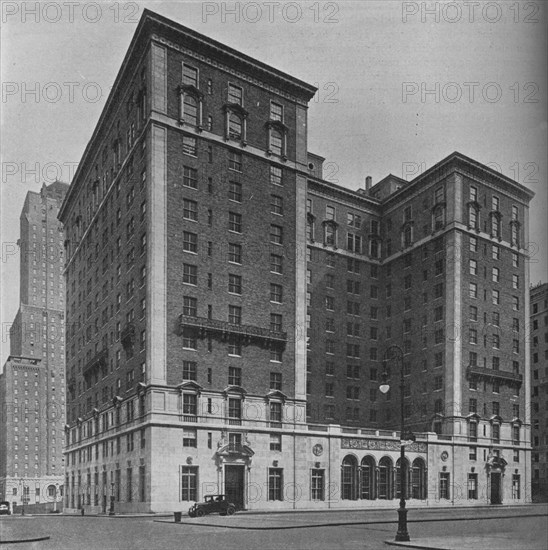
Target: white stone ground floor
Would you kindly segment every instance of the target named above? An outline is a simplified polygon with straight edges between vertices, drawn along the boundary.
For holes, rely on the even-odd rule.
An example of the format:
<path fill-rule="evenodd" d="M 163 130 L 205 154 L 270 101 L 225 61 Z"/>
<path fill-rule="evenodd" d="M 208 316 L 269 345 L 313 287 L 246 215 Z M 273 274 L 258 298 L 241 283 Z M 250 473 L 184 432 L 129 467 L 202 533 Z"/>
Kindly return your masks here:
<path fill-rule="evenodd" d="M 104 434 L 92 435 L 68 446 L 65 482 L 65 510 L 89 513 L 122 513 L 186 511 L 192 504 L 209 494 L 225 494 L 241 509 L 258 510 L 394 507 L 400 494 L 400 448 L 399 433 L 366 429 L 345 428 L 337 425 L 312 426 L 302 423 L 255 422 L 179 416 L 156 414 L 129 422 Z M 417 434 L 415 442 L 406 446 L 406 493 L 410 506 L 472 506 L 490 504 L 522 504 L 531 502 L 530 446 L 525 442 L 518 443 L 502 439 L 496 445 L 488 437 L 470 441 L 467 436 L 439 436 L 433 433 Z"/>

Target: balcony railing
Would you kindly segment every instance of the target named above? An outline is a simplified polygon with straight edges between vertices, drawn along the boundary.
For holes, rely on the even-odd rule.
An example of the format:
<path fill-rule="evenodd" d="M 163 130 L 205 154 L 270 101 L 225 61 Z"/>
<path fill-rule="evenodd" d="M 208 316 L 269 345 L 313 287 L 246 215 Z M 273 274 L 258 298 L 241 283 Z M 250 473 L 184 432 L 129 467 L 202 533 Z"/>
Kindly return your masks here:
<path fill-rule="evenodd" d="M 83 375 L 85 376 L 90 373 L 97 369 L 107 365 L 108 355 L 108 349 L 104 348 L 91 358 L 91 360 L 86 363 L 83 368 Z"/>
<path fill-rule="evenodd" d="M 516 385 L 521 386 L 523 379 L 523 375 L 507 371 L 496 370 L 477 366 L 469 365 L 467 371 L 467 377 L 478 377 L 482 379 L 493 380 L 497 380 Z"/>
<path fill-rule="evenodd" d="M 179 320 L 179 329 L 188 328 L 197 329 L 202 337 L 208 334 L 216 334 L 222 337 L 237 336 L 241 337 L 245 341 L 249 341 L 253 340 L 265 342 L 270 342 L 285 345 L 287 338 L 287 332 L 275 331 L 251 325 L 234 324 L 224 321 L 199 317 L 188 316 L 181 313 Z"/>

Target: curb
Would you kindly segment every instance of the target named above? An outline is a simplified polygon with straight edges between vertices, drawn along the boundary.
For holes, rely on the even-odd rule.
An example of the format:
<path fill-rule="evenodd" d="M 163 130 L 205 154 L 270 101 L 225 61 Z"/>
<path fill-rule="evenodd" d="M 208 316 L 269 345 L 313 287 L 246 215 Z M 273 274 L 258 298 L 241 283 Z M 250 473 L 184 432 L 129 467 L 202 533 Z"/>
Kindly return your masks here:
<path fill-rule="evenodd" d="M 0 545 L 5 544 L 14 544 L 21 543 L 34 542 L 48 540 L 50 539 L 50 536 L 41 536 L 43 537 L 27 538 L 23 539 L 5 540 L 0 540 Z"/>
<path fill-rule="evenodd" d="M 204 527 L 213 527 L 225 529 L 234 529 L 263 531 L 300 529 L 322 527 L 332 527 L 358 525 L 397 524 L 398 520 L 378 520 L 322 523 L 303 525 L 293 525 L 269 526 L 265 527 L 243 526 L 220 524 L 202 523 L 183 521 L 179 522 L 158 520 L 154 520 L 155 522 L 162 523 L 188 525 Z M 440 522 L 453 521 L 487 520 L 498 519 L 505 519 L 521 517 L 546 517 L 548 514 L 527 514 L 529 515 L 510 516 L 512 515 L 496 516 L 485 518 L 461 518 L 457 517 L 422 519 L 408 520 L 408 523 Z M 395 544 L 399 546 L 407 546 L 400 544 Z M 424 547 L 414 547 L 418 549 Z"/>

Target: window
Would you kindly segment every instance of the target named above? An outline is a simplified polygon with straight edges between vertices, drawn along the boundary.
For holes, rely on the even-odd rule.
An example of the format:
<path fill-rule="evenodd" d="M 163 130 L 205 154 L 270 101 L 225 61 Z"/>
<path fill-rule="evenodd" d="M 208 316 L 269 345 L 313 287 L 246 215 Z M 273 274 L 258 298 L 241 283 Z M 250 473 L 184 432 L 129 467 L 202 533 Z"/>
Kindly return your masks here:
<path fill-rule="evenodd" d="M 475 306 L 469 306 L 469 317 L 470 321 L 477 321 L 478 319 L 478 308 Z"/>
<path fill-rule="evenodd" d="M 269 403 L 269 412 L 270 426 L 281 427 L 282 417 L 282 402 L 274 401 Z"/>
<path fill-rule="evenodd" d="M 450 474 L 447 472 L 441 472 L 439 482 L 439 498 L 447 500 L 450 498 Z"/>
<path fill-rule="evenodd" d="M 271 224 L 270 229 L 270 242 L 276 244 L 283 244 L 283 229 L 282 227 L 277 225 Z"/>
<path fill-rule="evenodd" d="M 492 301 L 493 305 L 499 305 L 500 303 L 500 291 L 498 290 L 492 290 Z"/>
<path fill-rule="evenodd" d="M 232 212 L 229 212 L 229 218 L 228 229 L 233 232 L 240 233 L 242 232 L 242 218 L 241 214 L 236 213 Z"/>
<path fill-rule="evenodd" d="M 198 239 L 197 234 L 192 233 L 187 231 L 183 231 L 183 250 L 187 252 L 197 253 L 197 248 Z"/>
<path fill-rule="evenodd" d="M 198 88 L 198 70 L 195 68 L 183 63 L 182 74 L 182 81 L 184 85 L 191 85 Z"/>
<path fill-rule="evenodd" d="M 194 137 L 184 135 L 183 138 L 183 153 L 188 155 L 191 156 L 197 156 L 197 139 Z"/>
<path fill-rule="evenodd" d="M 282 274 L 283 271 L 282 266 L 282 256 L 274 254 L 270 254 L 270 271 L 275 273 Z"/>
<path fill-rule="evenodd" d="M 241 183 L 232 181 L 229 182 L 229 187 L 228 196 L 229 200 L 237 202 L 241 202 L 242 200 L 242 187 Z"/>
<path fill-rule="evenodd" d="M 241 400 L 238 398 L 229 398 L 228 400 L 229 410 L 228 408 L 229 418 L 229 423 L 235 425 L 241 424 L 242 409 L 241 404 Z"/>
<path fill-rule="evenodd" d="M 228 376 L 228 384 L 230 385 L 241 386 L 242 379 L 241 368 L 237 367 L 233 367 L 231 366 L 229 367 Z"/>
<path fill-rule="evenodd" d="M 475 237 L 470 237 L 469 240 L 469 250 L 472 252 L 477 252 L 478 250 L 478 239 Z"/>
<path fill-rule="evenodd" d="M 241 264 L 242 262 L 242 246 L 239 244 L 229 243 L 228 248 L 228 261 L 232 263 Z"/>
<path fill-rule="evenodd" d="M 277 372 L 271 372 L 270 375 L 270 389 L 282 391 L 282 374 Z"/>
<path fill-rule="evenodd" d="M 242 345 L 240 340 L 237 336 L 233 335 L 234 336 L 230 336 L 228 344 L 228 354 L 230 355 L 237 356 L 241 356 L 242 352 Z"/>
<path fill-rule="evenodd" d="M 324 499 L 325 474 L 325 470 L 321 469 L 311 469 L 311 499 L 314 501 L 323 501 Z"/>
<path fill-rule="evenodd" d="M 271 102 L 270 107 L 271 105 L 270 112 L 270 120 L 283 122 L 283 106 L 277 103 L 273 102 Z"/>
<path fill-rule="evenodd" d="M 496 283 L 500 282 L 500 271 L 497 267 L 493 267 L 492 270 L 492 281 Z"/>
<path fill-rule="evenodd" d="M 469 273 L 472 275 L 477 275 L 477 261 L 473 259 L 470 259 L 469 262 Z"/>
<path fill-rule="evenodd" d="M 468 489 L 468 499 L 477 500 L 478 498 L 478 473 L 468 473 L 468 481 L 467 485 Z"/>
<path fill-rule="evenodd" d="M 197 491 L 198 483 L 198 467 L 188 466 L 182 466 L 181 469 L 181 501 L 197 501 L 198 499 Z"/>
<path fill-rule="evenodd" d="M 469 297 L 472 298 L 477 298 L 477 292 L 478 288 L 476 283 L 469 283 Z"/>
<path fill-rule="evenodd" d="M 240 140 L 243 136 L 243 124 L 242 119 L 239 114 L 232 112 L 228 112 L 228 134 L 231 139 Z"/>
<path fill-rule="evenodd" d="M 242 157 L 241 153 L 230 151 L 228 153 L 228 165 L 229 169 L 239 172 L 243 171 L 242 170 Z"/>
<path fill-rule="evenodd" d="M 270 168 L 270 183 L 281 186 L 283 182 L 282 181 L 282 169 L 276 166 L 271 165 Z"/>
<path fill-rule="evenodd" d="M 228 305 L 228 323 L 236 325 L 240 325 L 241 323 L 242 316 L 241 307 L 232 305 Z"/>
<path fill-rule="evenodd" d="M 195 317 L 197 316 L 197 299 L 193 297 L 185 296 L 183 298 L 183 315 Z"/>
<path fill-rule="evenodd" d="M 284 152 L 283 143 L 284 142 L 283 135 L 278 129 L 271 127 L 269 131 L 270 150 L 273 155 L 282 156 Z"/>
<path fill-rule="evenodd" d="M 281 451 L 282 449 L 282 438 L 281 434 L 270 434 L 270 451 Z"/>
<path fill-rule="evenodd" d="M 278 303 L 282 303 L 283 293 L 283 287 L 280 285 L 271 282 L 270 287 L 270 301 Z"/>
<path fill-rule="evenodd" d="M 228 90 L 228 103 L 235 104 L 240 105 L 238 106 L 243 106 L 243 90 L 239 87 L 229 83 Z"/>
<path fill-rule="evenodd" d="M 195 416 L 197 413 L 197 395 L 187 393 L 183 393 L 183 415 L 191 415 Z M 194 445 L 186 445 L 183 443 L 184 446 L 196 446 Z"/>
<path fill-rule="evenodd" d="M 518 311 L 519 309 L 519 297 L 513 296 L 512 299 L 512 308 L 514 311 Z"/>
<path fill-rule="evenodd" d="M 271 195 L 271 199 L 270 203 L 271 209 L 271 213 L 279 215 L 283 215 L 283 198 L 279 196 L 275 195 Z"/>
<path fill-rule="evenodd" d="M 233 274 L 229 274 L 228 289 L 229 293 L 241 295 L 242 293 L 242 277 L 238 275 Z"/>
<path fill-rule="evenodd" d="M 500 250 L 499 246 L 495 245 L 492 245 L 492 259 L 496 260 L 500 260 Z"/>
<path fill-rule="evenodd" d="M 277 468 L 269 468 L 268 475 L 268 501 L 283 501 L 283 469 Z"/>
<path fill-rule="evenodd" d="M 183 360 L 183 380 L 190 380 L 197 381 L 197 364 L 195 361 L 191 361 Z"/>
<path fill-rule="evenodd" d="M 199 121 L 198 117 L 199 109 L 199 105 L 197 99 L 192 95 L 185 93 L 183 96 L 183 118 L 185 123 L 190 126 L 197 126 Z"/>
<path fill-rule="evenodd" d="M 197 214 L 197 202 L 187 199 L 183 199 L 183 218 L 194 221 L 198 221 Z"/>
<path fill-rule="evenodd" d="M 512 277 L 512 288 L 517 289 L 519 289 L 519 275 L 515 274 L 513 274 Z"/>

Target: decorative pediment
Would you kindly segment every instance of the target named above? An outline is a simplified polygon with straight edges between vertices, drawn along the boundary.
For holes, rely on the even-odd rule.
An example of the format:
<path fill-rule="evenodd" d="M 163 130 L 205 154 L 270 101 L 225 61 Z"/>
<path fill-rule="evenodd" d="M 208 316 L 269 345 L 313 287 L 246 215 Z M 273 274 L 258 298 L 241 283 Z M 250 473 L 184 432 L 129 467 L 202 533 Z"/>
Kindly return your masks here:
<path fill-rule="evenodd" d="M 474 200 L 475 201 L 470 201 L 465 204 L 469 207 L 472 207 L 478 211 L 478 212 L 481 210 L 482 206 L 480 203 Z"/>
<path fill-rule="evenodd" d="M 287 398 L 287 397 L 284 393 L 279 390 L 270 390 L 265 396 L 265 400 L 269 401 L 272 400 L 279 400 L 283 402 L 285 402 Z"/>
<path fill-rule="evenodd" d="M 314 223 L 316 218 L 315 215 L 310 212 L 307 212 L 306 214 L 307 222 L 310 223 Z"/>
<path fill-rule="evenodd" d="M 268 120 L 265 125 L 268 129 L 273 128 L 284 134 L 286 134 L 289 130 L 287 126 L 282 122 L 277 120 Z"/>
<path fill-rule="evenodd" d="M 194 97 L 198 100 L 202 99 L 204 95 L 200 90 L 193 85 L 179 85 L 177 88 L 177 92 L 180 94 L 184 93 L 185 94 L 190 95 Z"/>
<path fill-rule="evenodd" d="M 327 220 L 322 221 L 322 225 L 326 226 L 330 226 L 334 229 L 337 229 L 339 225 L 335 220 L 331 219 Z"/>
<path fill-rule="evenodd" d="M 92 410 L 93 416 L 96 417 L 99 415 L 99 409 L 96 407 L 95 406 Z"/>
<path fill-rule="evenodd" d="M 119 396 L 118 395 L 114 397 L 112 403 L 113 401 L 113 405 L 117 407 L 118 406 L 122 403 L 123 399 Z"/>
<path fill-rule="evenodd" d="M 177 386 L 177 390 L 181 393 L 186 390 L 187 391 L 191 391 L 196 392 L 199 396 L 204 388 L 201 385 L 194 381 L 185 381 Z"/>
<path fill-rule="evenodd" d="M 503 457 L 493 456 L 493 455 L 488 457 L 486 464 L 488 467 L 495 468 L 503 469 L 507 466 L 507 462 Z"/>
<path fill-rule="evenodd" d="M 481 419 L 480 415 L 476 412 L 470 412 L 466 417 L 467 420 L 470 421 L 478 421 Z"/>
<path fill-rule="evenodd" d="M 509 222 L 510 224 L 510 226 L 514 226 L 519 230 L 521 227 L 522 223 L 518 220 L 517 220 L 514 219 Z"/>
<path fill-rule="evenodd" d="M 433 205 L 431 209 L 432 213 L 434 213 L 438 210 L 441 209 L 446 208 L 446 203 L 445 201 L 441 201 Z"/>
<path fill-rule="evenodd" d="M 489 419 L 490 423 L 493 424 L 497 423 L 500 424 L 503 422 L 503 418 L 498 415 L 492 415 Z"/>
<path fill-rule="evenodd" d="M 148 387 L 143 382 L 139 382 L 137 385 L 136 390 L 137 390 L 137 394 L 140 394 L 146 391 L 146 387 Z"/>
<path fill-rule="evenodd" d="M 229 394 L 237 394 L 241 396 L 242 398 L 246 396 L 247 392 L 243 387 L 236 385 L 228 385 L 223 391 L 223 395 L 224 393 L 225 397 Z"/>
<path fill-rule="evenodd" d="M 502 219 L 503 215 L 500 211 L 492 211 L 488 214 L 490 218 L 494 217 L 495 218 L 499 221 Z"/>
<path fill-rule="evenodd" d="M 244 118 L 248 118 L 247 117 L 250 113 L 240 105 L 235 103 L 228 103 L 223 106 L 224 113 L 225 112 L 231 112 L 235 113 Z"/>
<path fill-rule="evenodd" d="M 406 230 L 409 227 L 413 227 L 414 225 L 414 221 L 412 220 L 408 220 L 402 224 L 401 229 L 402 232 Z"/>
<path fill-rule="evenodd" d="M 522 420 L 518 417 L 514 417 L 511 422 L 512 424 L 521 426 L 523 424 Z"/>
<path fill-rule="evenodd" d="M 217 455 L 221 457 L 225 457 L 229 456 L 233 458 L 239 458 L 237 457 L 248 459 L 252 457 L 255 453 L 249 446 L 245 445 L 227 443 L 220 447 L 216 452 Z"/>

